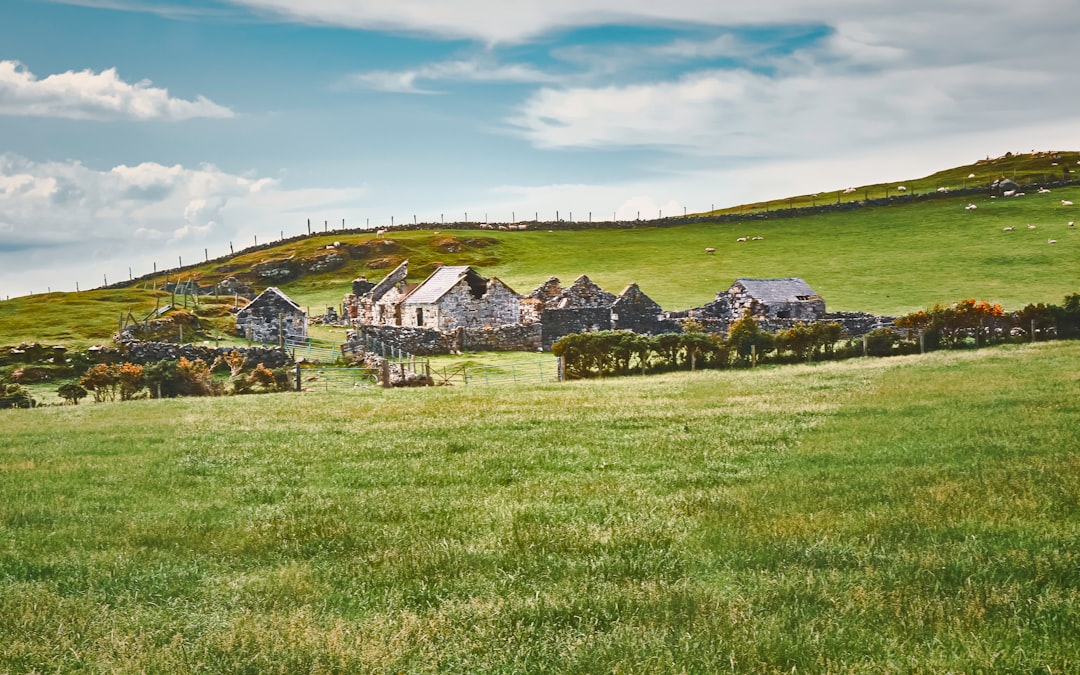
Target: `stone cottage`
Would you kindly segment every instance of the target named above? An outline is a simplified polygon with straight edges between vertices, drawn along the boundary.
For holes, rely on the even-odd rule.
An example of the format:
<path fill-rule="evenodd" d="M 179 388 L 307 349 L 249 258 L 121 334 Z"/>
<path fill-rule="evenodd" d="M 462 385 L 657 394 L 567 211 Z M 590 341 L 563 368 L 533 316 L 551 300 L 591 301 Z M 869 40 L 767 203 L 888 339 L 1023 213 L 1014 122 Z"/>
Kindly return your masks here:
<path fill-rule="evenodd" d="M 307 337 L 307 316 L 303 309 L 276 287 L 268 287 L 251 302 L 236 314 L 236 327 L 239 334 L 253 341 L 263 343 L 278 343 L 281 338 L 303 339 Z"/>
<path fill-rule="evenodd" d="M 809 322 L 821 320 L 826 316 L 825 302 L 802 278 L 780 278 L 778 279 L 737 279 L 725 294 L 730 305 L 732 318 L 738 318 L 748 311 L 751 315 L 774 319 L 786 319 Z"/>
<path fill-rule="evenodd" d="M 431 329 L 446 332 L 462 328 L 490 328 L 521 323 L 521 297 L 497 278 L 486 279 L 469 266 L 444 266 L 439 268 L 399 302 L 401 326 Z"/>

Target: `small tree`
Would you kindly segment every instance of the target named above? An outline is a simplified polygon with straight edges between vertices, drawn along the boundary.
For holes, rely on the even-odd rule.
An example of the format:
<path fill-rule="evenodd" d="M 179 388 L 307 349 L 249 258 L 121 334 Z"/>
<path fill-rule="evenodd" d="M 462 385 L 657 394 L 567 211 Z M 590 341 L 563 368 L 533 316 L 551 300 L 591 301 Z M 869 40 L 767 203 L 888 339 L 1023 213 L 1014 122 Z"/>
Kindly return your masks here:
<path fill-rule="evenodd" d="M 737 358 L 744 363 L 749 362 L 752 354 L 756 353 L 759 357 L 764 355 L 775 348 L 775 337 L 763 330 L 753 317 L 748 313 L 731 324 L 727 340 L 727 344 Z"/>
<path fill-rule="evenodd" d="M 125 363 L 116 367 L 120 398 L 122 401 L 131 400 L 145 387 L 144 372 L 143 366 L 137 364 Z"/>
<path fill-rule="evenodd" d="M 88 393 L 86 389 L 78 384 L 74 383 L 68 383 L 60 386 L 57 390 L 57 394 L 69 404 L 73 405 L 77 405 L 81 399 L 86 397 Z"/>
<path fill-rule="evenodd" d="M 81 378 L 79 384 L 86 389 L 93 392 L 95 402 L 101 402 L 115 400 L 119 383 L 117 368 L 109 364 L 99 364 L 89 368 Z"/>

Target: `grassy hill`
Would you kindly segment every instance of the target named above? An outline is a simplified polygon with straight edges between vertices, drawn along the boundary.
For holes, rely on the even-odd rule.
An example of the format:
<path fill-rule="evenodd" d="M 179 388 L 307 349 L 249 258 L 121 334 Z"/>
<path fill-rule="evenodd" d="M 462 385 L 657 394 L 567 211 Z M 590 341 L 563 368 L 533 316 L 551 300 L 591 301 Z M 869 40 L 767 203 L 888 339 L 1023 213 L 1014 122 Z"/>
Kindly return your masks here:
<path fill-rule="evenodd" d="M 1032 302 L 1057 302 L 1080 287 L 1080 231 L 1065 224 L 1080 219 L 1080 209 L 1061 205 L 1062 198 L 1080 203 L 1080 187 L 1070 187 L 1019 198 L 991 199 L 988 193 L 894 202 L 889 205 L 791 217 L 754 218 L 750 212 L 762 205 L 748 205 L 746 220 L 739 222 L 699 222 L 660 226 L 643 223 L 627 229 L 499 231 L 495 230 L 393 231 L 381 242 L 370 233 L 315 235 L 192 268 L 146 278 L 129 288 L 21 297 L 0 303 L 0 344 L 37 341 L 82 345 L 108 340 L 127 311 L 139 317 L 165 301 L 159 289 L 168 280 L 194 279 L 206 287 L 232 275 L 253 284 L 257 290 L 275 284 L 316 314 L 340 303 L 354 277 L 363 274 L 376 281 L 401 260 L 410 259 L 411 280 L 421 281 L 439 264 L 473 264 L 482 274 L 498 276 L 520 293 L 527 293 L 554 274 L 566 282 L 584 273 L 614 293 L 633 281 L 667 309 L 682 309 L 706 303 L 738 277 L 801 276 L 824 296 L 830 310 L 859 310 L 894 315 L 966 297 L 979 297 L 1014 309 Z M 1002 176 L 1061 178 L 1054 173 L 1075 166 L 1074 152 L 1059 157 L 1023 155 L 960 167 L 905 183 L 911 192 L 935 192 L 937 186 L 960 186 L 974 172 L 981 183 Z M 256 275 L 255 266 L 278 263 L 303 267 L 330 253 L 326 247 L 337 241 L 348 259 L 337 269 L 305 273 L 280 284 Z M 869 185 L 842 199 L 860 199 L 877 188 Z M 742 236 L 762 236 L 762 241 L 736 242 Z M 706 246 L 717 249 L 714 255 L 704 254 Z M 978 206 L 973 212 L 963 208 L 970 202 Z"/>
<path fill-rule="evenodd" d="M 0 412 L 0 672 L 48 672 L 716 672 L 1073 672 L 1080 661 L 1080 456 L 1080 407 L 1075 399 L 1080 343 L 1070 342 L 802 366 L 498 388 L 472 387 L 166 400 Z"/>

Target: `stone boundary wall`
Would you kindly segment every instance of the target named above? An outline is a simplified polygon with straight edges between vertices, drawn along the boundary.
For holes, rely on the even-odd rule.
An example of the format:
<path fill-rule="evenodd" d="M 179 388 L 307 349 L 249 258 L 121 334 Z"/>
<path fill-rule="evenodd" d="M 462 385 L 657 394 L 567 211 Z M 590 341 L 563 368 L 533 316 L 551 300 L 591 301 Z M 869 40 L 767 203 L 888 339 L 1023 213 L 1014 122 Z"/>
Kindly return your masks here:
<path fill-rule="evenodd" d="M 535 351 L 541 347 L 541 325 L 537 324 L 511 325 L 488 328 L 459 328 L 454 331 L 444 333 L 436 330 L 412 327 L 366 325 L 355 328 L 359 333 L 369 336 L 387 345 L 418 356 L 426 356 L 464 351 Z"/>
<path fill-rule="evenodd" d="M 95 362 L 127 362 L 144 364 L 165 360 L 178 360 L 183 357 L 189 360 L 199 359 L 211 365 L 217 357 L 236 351 L 247 356 L 249 365 L 253 366 L 260 363 L 269 368 L 276 368 L 292 364 L 292 358 L 288 353 L 276 348 L 259 346 L 245 347 L 214 347 L 206 345 L 168 343 L 164 342 L 136 341 L 127 340 L 121 343 L 121 347 L 103 347 L 91 348 L 88 353 Z"/>
<path fill-rule="evenodd" d="M 458 330 L 459 338 L 459 351 L 539 351 L 542 347 L 542 327 L 539 322 L 529 324 L 516 324 L 487 328 L 466 328 Z"/>

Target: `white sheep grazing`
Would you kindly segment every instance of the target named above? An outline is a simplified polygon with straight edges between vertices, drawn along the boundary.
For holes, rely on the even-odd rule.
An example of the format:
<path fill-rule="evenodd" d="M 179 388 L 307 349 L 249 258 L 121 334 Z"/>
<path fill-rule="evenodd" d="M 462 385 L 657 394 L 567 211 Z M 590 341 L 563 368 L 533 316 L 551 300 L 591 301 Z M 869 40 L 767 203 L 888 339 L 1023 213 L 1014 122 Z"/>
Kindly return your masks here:
<path fill-rule="evenodd" d="M 906 186 L 901 185 L 896 187 L 897 191 L 902 192 L 903 192 L 907 190 Z"/>
<path fill-rule="evenodd" d="M 849 187 L 844 190 L 843 189 L 843 194 L 851 194 L 857 191 L 854 187 Z"/>
<path fill-rule="evenodd" d="M 1074 221 L 1069 221 L 1067 226 L 1071 228 L 1074 227 Z"/>
<path fill-rule="evenodd" d="M 950 190 L 946 187 L 940 187 L 936 189 L 938 193 L 948 193 L 949 191 Z"/>
<path fill-rule="evenodd" d="M 380 229 L 376 231 L 376 237 L 381 238 L 386 234 L 386 230 L 384 229 Z"/>
<path fill-rule="evenodd" d="M 1036 191 L 1040 194 L 1044 194 L 1049 193 L 1052 191 L 1046 188 L 1040 188 Z"/>
<path fill-rule="evenodd" d="M 1048 242 L 1048 244 L 1056 244 L 1057 242 L 1057 240 L 1051 238 L 1047 240 Z"/>
<path fill-rule="evenodd" d="M 754 241 L 758 241 L 763 240 L 763 237 L 761 236 L 756 236 L 752 237 L 753 242 Z"/>
<path fill-rule="evenodd" d="M 1064 206 L 1072 206 L 1074 202 L 1067 200 L 1061 200 L 1061 204 Z"/>
<path fill-rule="evenodd" d="M 748 238 L 746 237 L 741 237 L 737 239 L 737 242 L 744 242 L 748 241 Z"/>
<path fill-rule="evenodd" d="M 1028 230 L 1032 230 L 1036 229 L 1036 226 L 1032 224 L 1028 224 L 1027 227 Z"/>
<path fill-rule="evenodd" d="M 1014 226 L 1008 226 L 1003 228 L 1003 231 L 1010 232 L 1015 230 Z"/>
<path fill-rule="evenodd" d="M 977 205 L 973 204 L 974 203 L 969 203 L 966 207 L 965 205 L 965 210 L 975 210 L 977 209 Z"/>
<path fill-rule="evenodd" d="M 970 173 L 967 178 L 970 179 L 972 179 L 976 177 L 974 173 Z"/>
<path fill-rule="evenodd" d="M 714 254 L 716 250 L 716 249 L 712 247 L 708 247 L 704 249 L 707 254 Z"/>

